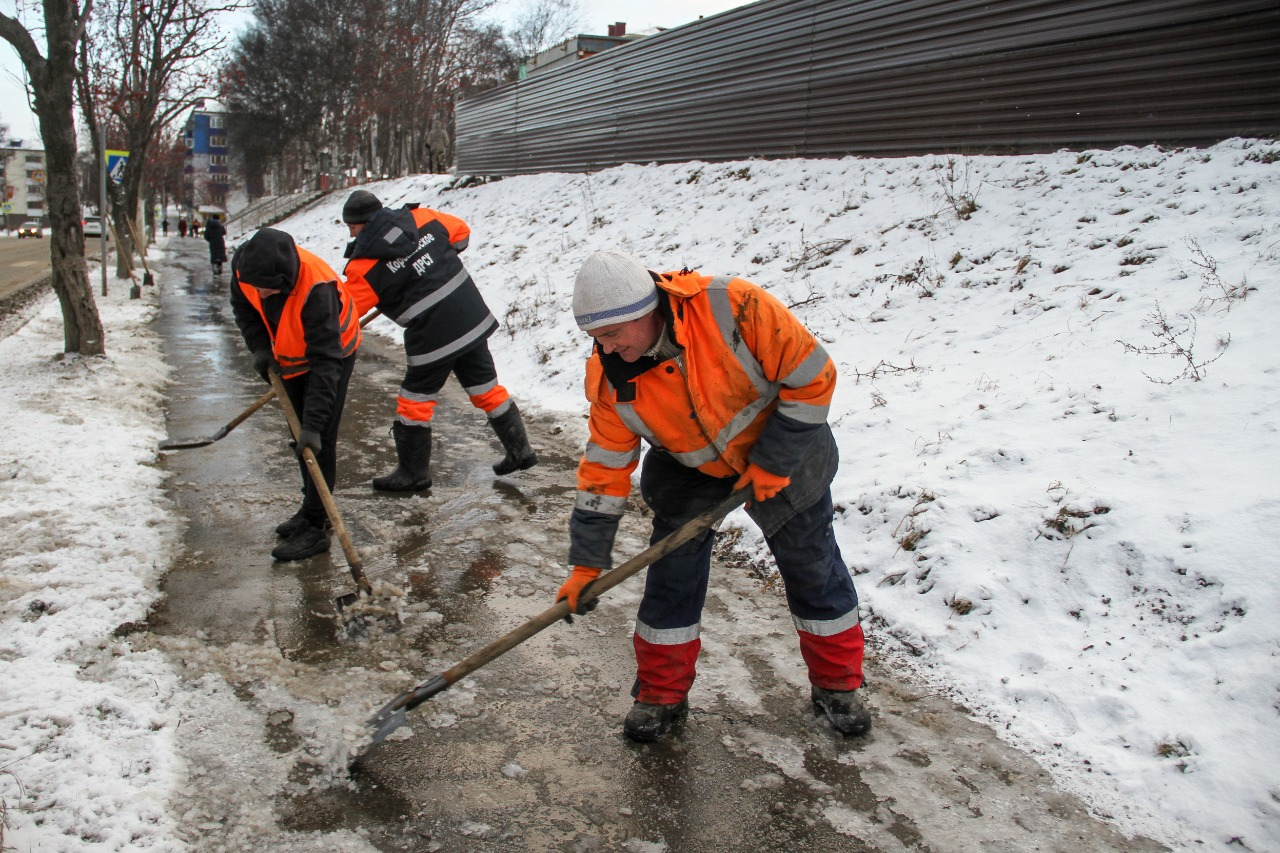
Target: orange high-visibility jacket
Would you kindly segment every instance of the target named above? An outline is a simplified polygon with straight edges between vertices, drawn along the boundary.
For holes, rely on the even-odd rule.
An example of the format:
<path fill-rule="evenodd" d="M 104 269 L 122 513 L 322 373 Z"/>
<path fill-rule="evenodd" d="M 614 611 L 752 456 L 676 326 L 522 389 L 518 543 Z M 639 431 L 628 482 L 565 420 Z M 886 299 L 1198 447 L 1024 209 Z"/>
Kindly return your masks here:
<path fill-rule="evenodd" d="M 320 258 L 301 247 L 297 247 L 300 264 L 296 283 L 288 295 L 277 327 L 272 329 L 256 289 L 237 281 L 242 293 L 262 318 L 263 324 L 271 338 L 273 353 L 279 366 L 282 378 L 289 379 L 306 373 L 309 369 L 305 331 L 302 319 L 302 310 L 313 287 L 323 283 L 332 283 L 337 287 L 341 307 L 338 320 L 341 345 L 341 358 L 346 358 L 358 348 L 361 338 L 361 328 L 355 308 L 355 302 L 337 274 Z"/>
<path fill-rule="evenodd" d="M 775 474 L 790 476 L 817 432 L 824 428 L 838 373 L 824 348 L 790 311 L 764 289 L 742 279 L 683 271 L 663 274 L 658 283 L 670 306 L 670 331 L 683 353 L 660 363 L 649 357 L 629 366 L 616 356 L 602 356 L 598 346 L 587 363 L 586 393 L 590 402 L 589 441 L 578 469 L 577 511 L 621 517 L 631 488 L 631 475 L 640 459 L 640 439 L 665 450 L 683 464 L 719 478 L 743 473 L 750 461 Z"/>

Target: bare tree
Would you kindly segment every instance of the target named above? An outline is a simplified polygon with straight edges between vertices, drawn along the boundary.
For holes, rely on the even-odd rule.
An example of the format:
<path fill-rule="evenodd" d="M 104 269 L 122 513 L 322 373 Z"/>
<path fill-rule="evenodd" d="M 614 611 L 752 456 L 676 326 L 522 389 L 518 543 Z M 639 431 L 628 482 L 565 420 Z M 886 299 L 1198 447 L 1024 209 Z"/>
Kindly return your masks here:
<path fill-rule="evenodd" d="M 356 70 L 370 51 L 379 52 L 388 20 L 381 6 L 368 0 L 352 3 L 342 0 L 257 0 L 253 8 L 255 21 L 240 35 L 223 76 L 224 101 L 229 113 L 228 130 L 232 147 L 242 154 L 248 186 L 256 186 L 267 173 L 277 173 L 292 188 L 318 169 L 320 151 L 340 137 L 340 128 L 349 110 L 351 122 L 358 122 L 363 112 L 356 85 Z M 394 95 L 370 86 L 368 101 Z M 386 54 L 387 66 L 396 65 L 402 58 Z M 368 34 L 370 41 L 361 41 L 360 33 Z"/>
<path fill-rule="evenodd" d="M 459 58 L 470 54 L 478 16 L 494 4 L 488 0 L 256 0 L 254 24 L 240 37 L 225 75 L 232 143 L 245 151 L 246 181 L 252 187 L 268 169 L 291 173 L 288 186 L 297 187 L 316 172 L 354 174 L 359 181 L 368 175 L 400 175 L 442 168 L 451 158 L 453 105 L 462 79 L 473 75 L 459 64 Z"/>
<path fill-rule="evenodd" d="M 513 27 L 507 35 L 517 56 L 526 62 L 542 51 L 559 43 L 574 33 L 579 27 L 580 12 L 577 0 L 532 0 L 523 5 L 515 17 Z"/>
<path fill-rule="evenodd" d="M 105 156 L 100 145 L 103 136 L 131 154 L 123 167 L 118 187 L 113 181 L 107 187 L 112 217 L 120 240 L 117 253 L 117 274 L 123 278 L 132 272 L 133 230 L 146 163 L 153 145 L 159 142 L 163 132 L 200 99 L 216 91 L 216 56 L 226 42 L 216 25 L 217 15 L 240 7 L 236 0 L 99 0 L 101 6 L 80 46 L 81 64 L 78 86 L 83 114 L 98 158 Z"/>
<path fill-rule="evenodd" d="M 144 166 L 143 182 L 148 195 L 146 202 L 150 207 L 158 203 L 162 210 L 167 211 L 169 203 L 182 198 L 184 183 L 184 169 L 187 151 L 181 132 L 177 130 L 170 130 L 165 132 L 159 140 L 152 145 Z"/>
<path fill-rule="evenodd" d="M 31 32 L 18 18 L 0 13 L 0 35 L 16 50 L 27 74 L 46 155 L 48 212 L 51 226 L 50 248 L 53 286 L 62 307 L 65 352 L 99 356 L 106 351 L 101 320 L 89 285 L 85 260 L 76 151 L 74 104 L 77 47 L 84 34 L 93 0 L 86 0 L 83 6 L 75 0 L 46 0 L 42 3 L 45 52 L 43 56 Z"/>

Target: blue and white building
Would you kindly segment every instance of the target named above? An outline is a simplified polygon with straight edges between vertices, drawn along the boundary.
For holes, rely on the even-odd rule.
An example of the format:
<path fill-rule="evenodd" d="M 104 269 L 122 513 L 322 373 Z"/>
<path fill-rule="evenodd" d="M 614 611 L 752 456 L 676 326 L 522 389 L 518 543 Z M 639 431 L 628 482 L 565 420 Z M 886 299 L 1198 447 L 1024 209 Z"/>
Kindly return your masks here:
<path fill-rule="evenodd" d="M 196 102 L 184 127 L 183 135 L 187 150 L 187 158 L 184 170 L 185 208 L 205 215 L 216 213 L 226 214 L 228 199 L 232 187 L 226 128 L 226 112 L 222 105 L 209 97 Z"/>

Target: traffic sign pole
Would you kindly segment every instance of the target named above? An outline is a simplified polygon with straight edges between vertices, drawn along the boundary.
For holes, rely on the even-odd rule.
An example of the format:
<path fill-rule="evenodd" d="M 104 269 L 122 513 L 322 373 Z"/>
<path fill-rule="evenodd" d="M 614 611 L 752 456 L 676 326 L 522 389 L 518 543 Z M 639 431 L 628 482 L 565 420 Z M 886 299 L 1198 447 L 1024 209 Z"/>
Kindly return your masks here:
<path fill-rule="evenodd" d="M 106 238 L 107 230 L 106 187 L 107 174 L 105 146 L 105 133 L 103 127 L 99 123 L 99 145 L 104 154 L 100 164 L 100 197 L 99 216 L 101 225 L 100 246 L 101 286 L 101 294 L 104 298 L 108 295 L 107 274 L 106 268 L 107 264 Z"/>

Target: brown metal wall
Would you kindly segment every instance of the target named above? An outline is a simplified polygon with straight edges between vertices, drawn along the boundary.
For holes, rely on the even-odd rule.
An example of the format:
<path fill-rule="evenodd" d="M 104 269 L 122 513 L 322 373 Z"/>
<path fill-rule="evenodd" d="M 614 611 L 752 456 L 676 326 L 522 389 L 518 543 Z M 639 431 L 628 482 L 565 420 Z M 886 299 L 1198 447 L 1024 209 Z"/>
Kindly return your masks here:
<path fill-rule="evenodd" d="M 1271 137 L 1280 134 L 1280 4 L 1273 0 L 765 0 L 597 55 L 588 60 L 467 99 L 456 110 L 458 172 L 495 175 L 550 171 L 588 171 L 625 163 L 846 155 L 890 156 L 928 153 L 1035 152 L 1126 144 L 1210 144 L 1232 136 Z"/>

